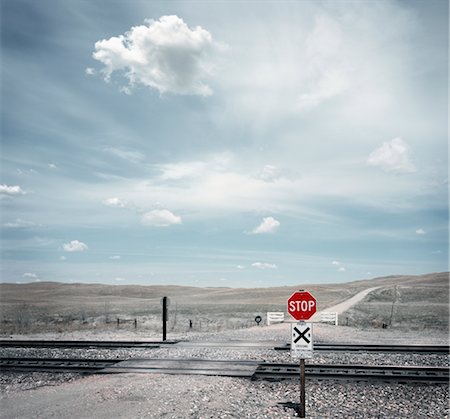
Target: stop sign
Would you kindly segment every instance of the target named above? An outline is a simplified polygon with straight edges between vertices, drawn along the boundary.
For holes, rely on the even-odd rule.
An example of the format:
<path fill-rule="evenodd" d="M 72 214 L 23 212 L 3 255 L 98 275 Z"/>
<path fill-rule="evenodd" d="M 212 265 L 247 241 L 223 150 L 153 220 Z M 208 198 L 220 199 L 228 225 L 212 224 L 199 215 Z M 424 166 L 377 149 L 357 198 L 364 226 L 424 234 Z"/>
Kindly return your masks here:
<path fill-rule="evenodd" d="M 289 314 L 297 320 L 307 320 L 315 314 L 316 310 L 316 300 L 309 292 L 305 291 L 295 291 L 290 297 L 287 302 L 288 310 Z"/>

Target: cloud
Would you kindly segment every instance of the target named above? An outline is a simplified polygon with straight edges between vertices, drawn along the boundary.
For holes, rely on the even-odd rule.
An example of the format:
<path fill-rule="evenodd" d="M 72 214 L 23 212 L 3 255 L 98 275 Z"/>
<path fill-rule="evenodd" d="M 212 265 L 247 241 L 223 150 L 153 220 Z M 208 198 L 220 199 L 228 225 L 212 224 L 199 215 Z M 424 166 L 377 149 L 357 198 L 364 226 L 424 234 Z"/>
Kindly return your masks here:
<path fill-rule="evenodd" d="M 87 67 L 85 70 L 85 74 L 88 75 L 95 75 L 96 73 L 95 69 L 90 67 Z"/>
<path fill-rule="evenodd" d="M 331 263 L 334 265 L 339 266 L 340 264 L 340 262 L 338 261 L 332 261 Z"/>
<path fill-rule="evenodd" d="M 345 267 L 339 267 L 338 271 L 341 272 L 345 272 L 346 271 Z"/>
<path fill-rule="evenodd" d="M 125 279 L 126 278 L 117 277 L 116 276 L 115 281 L 124 281 Z"/>
<path fill-rule="evenodd" d="M 15 222 L 10 223 L 6 223 L 3 225 L 5 228 L 18 229 L 23 229 L 30 228 L 36 226 L 36 224 L 35 223 L 17 218 Z"/>
<path fill-rule="evenodd" d="M 147 226 L 166 227 L 171 225 L 180 224 L 182 221 L 180 216 L 176 216 L 170 211 L 166 209 L 157 209 L 150 211 L 143 214 L 141 220 L 143 224 Z"/>
<path fill-rule="evenodd" d="M 245 266 L 241 265 L 237 265 L 236 268 L 241 270 L 245 269 Z"/>
<path fill-rule="evenodd" d="M 115 256 L 110 256 L 109 259 L 113 260 L 117 260 L 121 259 L 121 256 L 117 255 L 113 255 Z"/>
<path fill-rule="evenodd" d="M 399 137 L 387 142 L 384 142 L 382 146 L 371 153 L 367 161 L 368 165 L 379 167 L 387 171 L 409 173 L 415 172 L 416 168 L 410 160 L 409 151 L 409 145 Z"/>
<path fill-rule="evenodd" d="M 265 217 L 267 218 L 263 218 L 263 220 L 261 224 L 255 228 L 252 232 L 252 234 L 262 234 L 275 233 L 278 229 L 280 225 L 280 222 L 272 217 Z"/>
<path fill-rule="evenodd" d="M 21 187 L 16 185 L 14 186 L 10 186 L 5 184 L 1 184 L 0 187 L 0 195 L 15 196 L 20 195 L 24 195 L 25 193 L 21 188 Z"/>
<path fill-rule="evenodd" d="M 27 272 L 28 273 L 24 273 L 23 276 L 25 278 L 36 279 L 38 278 L 36 274 L 35 273 L 31 273 Z"/>
<path fill-rule="evenodd" d="M 127 203 L 116 197 L 111 197 L 113 198 L 108 198 L 102 201 L 102 204 L 106 206 L 113 207 L 125 208 Z"/>
<path fill-rule="evenodd" d="M 267 182 L 273 182 L 282 178 L 289 178 L 293 175 L 290 171 L 281 169 L 276 166 L 272 165 L 265 165 L 259 175 L 259 178 Z"/>
<path fill-rule="evenodd" d="M 128 81 L 127 89 L 141 85 L 157 90 L 162 94 L 166 93 L 207 96 L 212 95 L 212 90 L 203 80 L 212 74 L 214 57 L 215 53 L 220 49 L 220 45 L 213 41 L 211 34 L 200 26 L 190 29 L 182 19 L 175 15 L 163 16 L 158 20 L 145 20 L 146 25 L 134 26 L 125 34 L 101 40 L 96 42 L 93 58 L 104 64 L 103 73 L 105 77 L 105 81 L 109 82 L 113 73 L 117 71 L 122 74 Z"/>
<path fill-rule="evenodd" d="M 252 266 L 259 269 L 277 269 L 277 265 L 275 264 L 268 263 L 262 262 L 254 262 L 256 263 L 252 263 Z"/>
<path fill-rule="evenodd" d="M 110 148 L 105 148 L 105 151 L 109 152 L 117 157 L 128 161 L 132 163 L 137 163 L 141 162 L 145 159 L 145 155 L 137 150 L 133 150 L 115 147 L 108 147 Z"/>
<path fill-rule="evenodd" d="M 343 53 L 342 48 L 345 42 L 343 30 L 339 22 L 325 15 L 320 15 L 316 18 L 314 27 L 307 37 L 306 42 L 306 62 L 305 73 L 308 75 L 305 81 L 306 91 L 300 94 L 298 100 L 298 109 L 302 111 L 314 108 L 323 102 L 345 92 L 350 86 L 350 69 Z"/>
<path fill-rule="evenodd" d="M 67 252 L 80 252 L 84 251 L 88 249 L 88 246 L 84 243 L 77 240 L 74 240 L 69 243 L 63 244 L 63 250 Z"/>
<path fill-rule="evenodd" d="M 421 228 L 416 230 L 416 234 L 421 235 L 425 235 L 426 233 L 426 231 Z"/>
<path fill-rule="evenodd" d="M 58 258 L 62 261 L 65 261 L 67 258 L 64 256 L 60 256 L 60 258 Z"/>

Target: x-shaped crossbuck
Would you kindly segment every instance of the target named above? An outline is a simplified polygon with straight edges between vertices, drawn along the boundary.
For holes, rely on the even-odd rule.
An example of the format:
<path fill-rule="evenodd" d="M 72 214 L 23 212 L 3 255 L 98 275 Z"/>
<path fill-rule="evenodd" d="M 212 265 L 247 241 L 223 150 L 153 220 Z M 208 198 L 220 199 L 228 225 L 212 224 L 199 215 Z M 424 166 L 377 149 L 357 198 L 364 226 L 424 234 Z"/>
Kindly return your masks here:
<path fill-rule="evenodd" d="M 293 330 L 299 335 L 294 339 L 294 343 L 297 343 L 300 339 L 304 339 L 309 345 L 310 341 L 306 336 L 306 333 L 311 329 L 308 327 L 302 332 L 296 328 L 295 326 Z"/>

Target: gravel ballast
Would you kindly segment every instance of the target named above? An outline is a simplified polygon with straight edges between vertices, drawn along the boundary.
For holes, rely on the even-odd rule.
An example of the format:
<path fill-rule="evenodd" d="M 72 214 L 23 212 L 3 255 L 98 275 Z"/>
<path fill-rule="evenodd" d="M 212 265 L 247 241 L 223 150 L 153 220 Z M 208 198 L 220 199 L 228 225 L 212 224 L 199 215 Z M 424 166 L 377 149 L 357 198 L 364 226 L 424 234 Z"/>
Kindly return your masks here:
<path fill-rule="evenodd" d="M 226 377 L 147 374 L 129 374 L 84 376 L 79 374 L 18 373 L 1 373 L 1 418 L 45 418 L 50 417 L 67 418 L 143 418 L 154 417 L 177 418 L 249 418 L 296 417 L 295 411 L 279 403 L 298 402 L 299 394 L 298 381 L 270 382 Z M 350 417 L 354 418 L 373 417 L 419 418 L 424 417 L 448 418 L 449 388 L 444 385 L 339 383 L 328 381 L 307 381 L 307 417 Z M 135 357 L 146 358 L 187 358 L 253 360 L 272 362 L 292 362 L 288 351 L 277 351 L 270 349 L 252 349 L 186 347 L 182 348 L 171 347 L 154 349 L 29 349 L 1 348 L 1 356 L 17 357 L 92 358 L 126 359 Z M 314 337 L 318 341 L 347 343 L 448 344 L 446 336 L 433 331 L 420 334 L 415 332 L 369 331 L 325 325 L 315 325 Z M 424 365 L 449 366 L 448 357 L 434 354 L 346 353 L 316 352 L 314 358 L 306 363 L 398 365 Z M 278 325 L 217 333 L 191 335 L 192 340 L 202 341 L 257 340 L 285 342 L 289 339 L 289 324 Z M 96 339 L 121 340 L 139 340 L 135 337 L 121 335 L 113 339 L 96 334 Z M 35 336 L 34 339 L 49 339 L 44 336 Z M 66 340 L 72 338 L 62 335 L 59 339 Z M 140 336 L 141 340 L 153 338 Z M 91 336 L 84 339 L 95 339 Z"/>

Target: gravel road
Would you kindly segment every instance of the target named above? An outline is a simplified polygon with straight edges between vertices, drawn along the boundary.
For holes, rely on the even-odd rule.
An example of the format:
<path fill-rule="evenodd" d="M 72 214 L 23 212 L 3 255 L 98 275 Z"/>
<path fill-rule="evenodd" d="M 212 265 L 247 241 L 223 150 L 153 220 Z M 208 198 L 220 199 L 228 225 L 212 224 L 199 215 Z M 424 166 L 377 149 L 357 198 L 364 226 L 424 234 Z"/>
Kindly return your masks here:
<path fill-rule="evenodd" d="M 298 401 L 298 382 L 270 382 L 224 377 L 161 375 L 157 374 L 130 374 L 99 376 L 84 376 L 77 374 L 52 374 L 34 373 L 30 374 L 2 373 L 1 378 L 1 418 L 167 418 L 287 418 L 296 417 L 294 410 L 279 404 Z M 447 386 L 339 383 L 307 381 L 307 417 L 336 418 L 388 418 L 448 418 L 449 395 Z M 2 356 L 31 356 L 120 358 L 139 357 L 227 359 L 246 359 L 291 362 L 289 353 L 265 349 L 195 348 L 125 349 L 116 350 L 44 349 L 30 350 L 7 348 L 1 350 Z M 357 343 L 415 343 L 448 344 L 447 335 L 438 331 L 414 332 L 386 330 L 364 330 L 320 324 L 316 324 L 314 334 L 317 341 Z M 413 365 L 448 365 L 448 357 L 439 355 L 397 354 L 348 354 L 318 353 L 311 362 L 317 363 L 331 363 Z M 216 333 L 190 335 L 191 340 L 204 341 L 254 340 L 287 342 L 290 324 L 280 324 L 267 327 L 260 327 Z M 136 339 L 136 334 L 114 335 L 114 339 Z M 68 339 L 67 335 L 60 335 L 60 339 Z M 96 339 L 102 339 L 101 334 L 96 334 Z M 45 335 L 34 337 L 44 339 Z"/>

